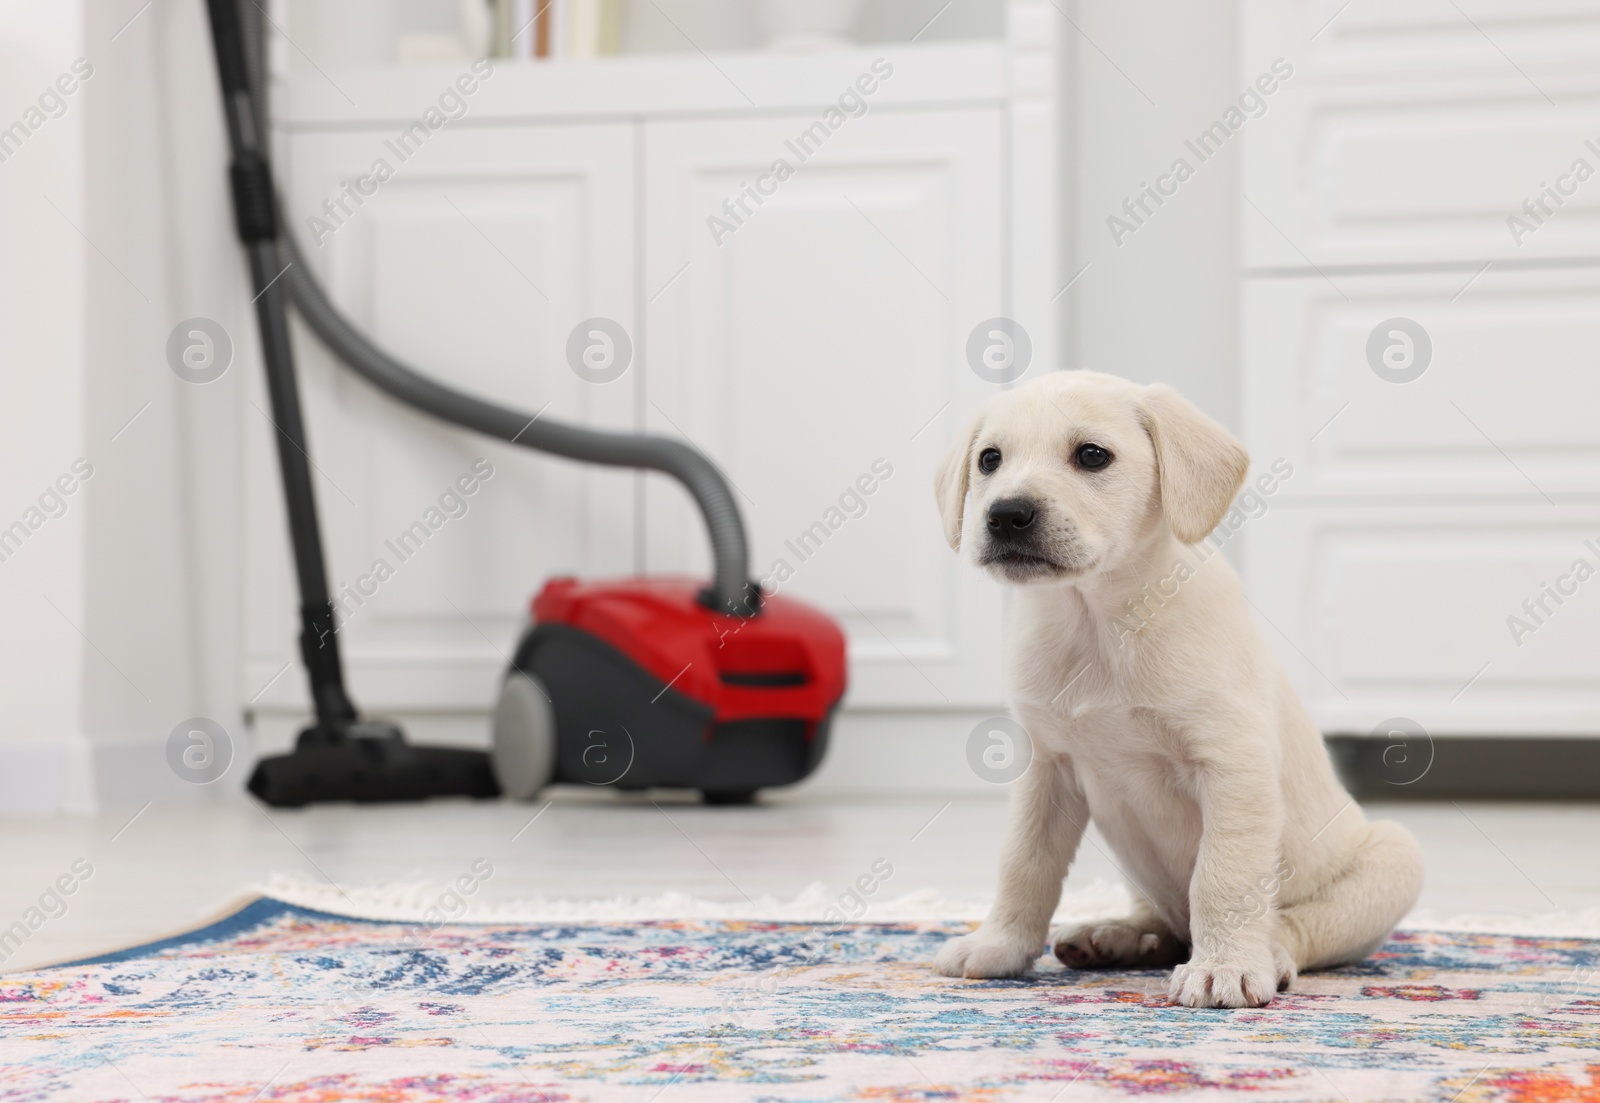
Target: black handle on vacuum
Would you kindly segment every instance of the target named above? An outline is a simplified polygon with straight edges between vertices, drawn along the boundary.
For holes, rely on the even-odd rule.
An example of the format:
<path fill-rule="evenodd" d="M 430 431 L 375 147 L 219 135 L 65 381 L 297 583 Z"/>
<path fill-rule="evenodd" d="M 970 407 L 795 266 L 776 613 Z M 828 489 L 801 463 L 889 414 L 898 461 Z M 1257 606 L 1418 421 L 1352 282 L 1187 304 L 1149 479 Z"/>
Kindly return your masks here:
<path fill-rule="evenodd" d="M 301 601 L 301 653 L 312 687 L 318 729 L 331 733 L 358 715 L 344 688 L 332 603 L 328 589 L 311 470 L 288 327 L 284 287 L 278 280 L 278 219 L 270 164 L 253 103 L 242 30 L 235 0 L 207 0 L 212 36 L 223 96 L 231 151 L 230 178 L 237 234 L 248 252 L 279 457 Z"/>

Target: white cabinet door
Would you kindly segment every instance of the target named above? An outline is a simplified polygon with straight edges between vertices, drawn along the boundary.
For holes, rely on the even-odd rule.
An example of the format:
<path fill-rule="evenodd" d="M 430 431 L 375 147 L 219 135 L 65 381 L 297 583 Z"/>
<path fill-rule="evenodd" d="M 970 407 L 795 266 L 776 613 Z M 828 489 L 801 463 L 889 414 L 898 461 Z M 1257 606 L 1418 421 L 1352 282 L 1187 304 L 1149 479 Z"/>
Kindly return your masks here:
<path fill-rule="evenodd" d="M 778 590 L 817 604 L 844 623 L 850 641 L 852 706 L 922 707 L 999 701 L 999 590 L 957 560 L 943 540 L 930 489 L 936 460 L 989 387 L 967 367 L 966 337 L 980 321 L 1007 313 L 1003 284 L 1003 114 L 992 109 L 874 113 L 847 122 L 802 163 L 791 143 L 815 116 L 646 124 L 644 414 L 652 429 L 683 435 L 712 456 L 734 482 L 752 534 L 756 574 L 784 580 Z M 647 556 L 650 569 L 705 572 L 709 560 L 702 528 L 681 491 L 652 477 L 647 495 Z M 780 182 L 768 175 L 780 158 L 795 171 Z M 744 188 L 768 190 L 757 206 Z M 1023 325 L 1045 329 L 1045 320 L 1022 318 Z"/>
<path fill-rule="evenodd" d="M 443 129 L 402 162 L 392 142 L 399 128 L 293 135 L 288 217 L 334 298 L 374 340 L 444 382 L 553 419 L 632 429 L 635 373 L 601 386 L 580 379 L 567 363 L 567 337 L 581 319 L 605 315 L 633 327 L 633 128 L 615 125 Z M 332 587 L 347 613 L 340 635 L 353 692 L 366 709 L 484 711 L 492 704 L 499 673 L 524 622 L 531 593 L 551 573 L 615 574 L 632 570 L 635 556 L 634 476 L 549 458 L 463 432 L 388 399 L 335 363 L 305 329 L 297 329 L 302 382 Z M 266 402 L 258 391 L 250 414 L 249 671 L 251 692 L 291 665 L 252 705 L 258 709 L 300 709 L 307 700 L 293 645 L 296 609 Z M 307 219 L 316 214 L 334 224 L 323 205 L 380 158 L 393 170 L 359 206 L 347 195 L 337 228 L 316 234 Z M 451 498 L 453 483 L 465 476 L 480 483 L 470 497 Z M 493 466 L 491 479 L 470 478 L 479 460 Z"/>

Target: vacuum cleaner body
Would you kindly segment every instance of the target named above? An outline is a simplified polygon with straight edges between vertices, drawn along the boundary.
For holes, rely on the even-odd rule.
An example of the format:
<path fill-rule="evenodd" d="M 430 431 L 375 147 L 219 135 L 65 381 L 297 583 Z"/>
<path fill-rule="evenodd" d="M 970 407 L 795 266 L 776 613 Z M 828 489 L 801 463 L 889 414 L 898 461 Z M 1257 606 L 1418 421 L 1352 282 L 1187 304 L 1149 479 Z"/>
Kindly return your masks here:
<path fill-rule="evenodd" d="M 759 616 L 726 616 L 702 602 L 702 586 L 691 580 L 645 579 L 591 583 L 561 577 L 549 582 L 532 602 L 532 624 L 518 646 L 496 717 L 496 771 L 507 794 L 527 798 L 549 781 L 633 789 L 660 786 L 700 789 L 711 803 L 744 803 L 759 789 L 795 783 L 814 771 L 825 750 L 833 713 L 847 686 L 844 634 L 832 620 L 803 603 L 776 595 L 763 597 Z"/>

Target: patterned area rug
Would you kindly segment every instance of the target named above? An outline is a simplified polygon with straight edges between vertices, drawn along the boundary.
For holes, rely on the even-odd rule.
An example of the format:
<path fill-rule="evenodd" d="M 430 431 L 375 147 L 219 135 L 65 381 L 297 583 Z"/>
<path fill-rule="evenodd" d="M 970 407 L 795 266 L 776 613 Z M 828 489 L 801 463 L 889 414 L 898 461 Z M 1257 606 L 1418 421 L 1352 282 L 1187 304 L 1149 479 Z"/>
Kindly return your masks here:
<path fill-rule="evenodd" d="M 1160 1096 L 1194 1099 L 1566 1103 L 1600 1099 L 1600 939 L 1431 931 L 1400 932 L 1367 964 L 1311 976 L 1261 1011 L 1192 1010 L 1166 1006 L 1161 972 L 1071 973 L 1049 964 L 1023 982 L 976 982 L 941 979 L 926 967 L 941 942 L 972 924 L 947 920 L 853 923 L 830 929 L 806 923 L 699 918 L 425 926 L 351 918 L 261 897 L 225 919 L 186 935 L 86 962 L 0 977 L 0 1099 L 33 1103 L 326 1103 L 455 1103 L 926 1100 L 1046 1102 Z"/>

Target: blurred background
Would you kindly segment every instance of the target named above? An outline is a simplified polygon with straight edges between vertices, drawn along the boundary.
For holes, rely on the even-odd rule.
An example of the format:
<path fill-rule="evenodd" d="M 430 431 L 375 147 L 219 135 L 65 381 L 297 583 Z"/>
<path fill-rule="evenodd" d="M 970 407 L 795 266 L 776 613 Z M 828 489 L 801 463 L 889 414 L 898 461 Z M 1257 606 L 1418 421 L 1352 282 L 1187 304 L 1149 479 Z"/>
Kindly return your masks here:
<path fill-rule="evenodd" d="M 1165 0 L 1120 4 L 1064 0 L 557 0 L 548 8 L 480 0 L 266 0 L 274 143 L 288 220 L 335 299 L 383 345 L 457 386 L 554 418 L 682 436 L 712 456 L 738 489 L 760 575 L 786 565 L 784 591 L 824 607 L 849 633 L 851 685 L 827 761 L 807 786 L 818 794 L 992 793 L 965 753 L 972 726 L 1002 709 L 1003 594 L 948 552 L 932 504 L 934 461 L 994 383 L 977 371 L 972 341 L 1006 318 L 1027 334 L 1021 377 L 1082 367 L 1171 384 L 1246 440 L 1255 462 L 1248 491 L 1213 539 L 1242 571 L 1261 625 L 1357 786 L 1373 794 L 1595 795 L 1600 717 L 1600 371 L 1600 181 L 1600 5 L 1586 0 Z M 249 286 L 231 223 L 214 63 L 199 0 L 0 1 L 0 330 L 7 386 L 0 420 L 0 813 L 53 812 L 237 794 L 254 756 L 285 749 L 307 713 L 283 515 Z M 708 570 L 704 535 L 687 497 L 666 479 L 578 467 L 470 436 L 394 403 L 343 370 L 297 325 L 303 391 L 333 586 L 363 593 L 340 633 L 355 697 L 425 740 L 485 745 L 492 700 L 536 588 L 552 575 Z M 191 785 L 168 768 L 167 734 L 194 716 L 224 728 L 234 764 L 215 785 Z M 633 345 L 628 370 L 602 385 L 579 378 L 565 352 L 576 323 L 598 316 L 620 324 Z M 390 545 L 481 460 L 494 475 L 410 557 Z M 173 364 L 168 342 L 197 318 L 217 326 L 220 373 L 202 384 Z M 859 476 L 877 470 L 880 486 L 859 508 L 839 501 Z M 847 514 L 820 546 L 795 540 L 839 508 Z"/>

